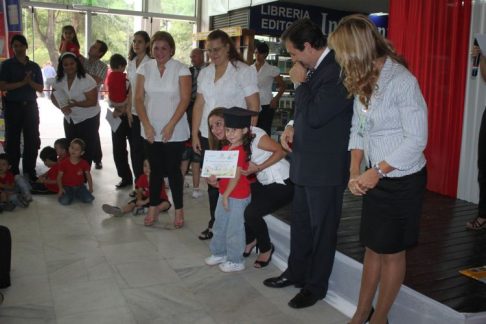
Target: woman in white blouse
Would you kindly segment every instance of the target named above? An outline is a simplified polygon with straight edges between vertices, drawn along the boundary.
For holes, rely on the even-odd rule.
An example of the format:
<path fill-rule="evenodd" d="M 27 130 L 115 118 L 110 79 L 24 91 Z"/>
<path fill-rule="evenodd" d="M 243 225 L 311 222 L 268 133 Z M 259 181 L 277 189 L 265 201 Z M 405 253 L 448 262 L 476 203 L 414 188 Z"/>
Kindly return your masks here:
<path fill-rule="evenodd" d="M 255 56 L 255 63 L 251 66 L 256 69 L 258 81 L 259 95 L 261 110 L 258 119 L 257 127 L 262 128 L 270 137 L 271 133 L 271 128 L 275 111 L 278 106 L 279 101 L 286 89 L 286 85 L 283 79 L 280 75 L 280 71 L 278 67 L 270 65 L 265 61 L 269 53 L 269 46 L 263 42 L 256 45 Z M 279 91 L 274 98 L 272 94 L 272 87 L 275 80 L 278 84 Z"/>
<path fill-rule="evenodd" d="M 362 323 L 371 319 L 371 323 L 387 323 L 387 315 L 395 300 L 405 276 L 406 263 L 405 254 L 406 249 L 418 243 L 420 220 L 427 179 L 426 161 L 423 152 L 427 143 L 427 107 L 417 81 L 407 68 L 407 64 L 403 58 L 397 54 L 391 43 L 380 34 L 372 21 L 364 15 L 352 15 L 344 18 L 329 37 L 328 44 L 336 52 L 336 59 L 343 69 L 345 78 L 344 83 L 350 95 L 355 95 L 354 108 L 349 146 L 351 153 L 350 180 L 348 186 L 352 194 L 363 196 L 360 241 L 365 247 L 362 279 L 357 309 L 351 321 L 352 324 Z M 380 290 L 375 311 L 371 306 L 379 284 Z M 363 158 L 369 168 L 361 174 L 360 165 Z"/>
<path fill-rule="evenodd" d="M 134 32 L 132 46 L 129 53 L 127 68 L 126 67 L 127 77 L 131 85 L 132 103 L 132 107 L 128 109 L 126 113 L 130 127 L 130 150 L 132 166 L 135 177 L 135 183 L 143 172 L 143 162 L 145 158 L 143 139 L 141 132 L 141 124 L 136 111 L 135 104 L 135 92 L 137 81 L 137 68 L 141 65 L 151 60 L 150 55 L 150 37 L 147 32 L 143 31 Z"/>
<path fill-rule="evenodd" d="M 245 63 L 228 34 L 220 30 L 216 30 L 207 35 L 207 49 L 210 54 L 211 64 L 200 72 L 197 83 L 197 94 L 193 109 L 192 128 L 192 143 L 194 152 L 198 154 L 204 154 L 204 150 L 209 149 L 207 120 L 210 112 L 217 107 L 229 108 L 237 106 L 259 112 L 260 109 L 256 71 Z M 216 188 L 208 186 L 211 219 L 206 230 L 199 235 L 200 239 L 210 239 L 212 235 L 211 231 L 214 220 L 214 214 L 219 193 Z M 199 140 L 199 131 L 203 140 Z"/>
<path fill-rule="evenodd" d="M 86 144 L 85 152 L 82 157 L 91 165 L 93 158 L 95 146 L 93 145 L 97 140 L 100 118 L 99 119 L 100 107 L 97 99 L 98 97 L 97 83 L 89 74 L 85 73 L 83 66 L 75 54 L 70 52 L 66 52 L 59 58 L 59 62 L 56 79 L 53 85 L 53 95 L 51 99 L 54 105 L 60 109 L 64 115 L 64 125 L 65 135 L 70 143 L 74 138 L 81 138 Z"/>
<path fill-rule="evenodd" d="M 152 36 L 150 43 L 151 52 L 154 59 L 140 66 L 137 71 L 137 81 L 135 93 L 135 102 L 136 110 L 142 125 L 146 155 L 149 161 L 151 170 L 150 175 L 150 205 L 147 217 L 145 219 L 145 225 L 152 226 L 158 219 L 159 211 L 157 207 L 160 203 L 160 195 L 164 176 L 168 177 L 170 183 L 175 209 L 174 228 L 181 228 L 184 224 L 183 197 L 183 180 L 180 167 L 184 144 L 189 137 L 189 126 L 185 113 L 190 101 L 192 82 L 190 71 L 184 64 L 171 58 L 175 53 L 175 43 L 170 33 L 159 31 Z"/>

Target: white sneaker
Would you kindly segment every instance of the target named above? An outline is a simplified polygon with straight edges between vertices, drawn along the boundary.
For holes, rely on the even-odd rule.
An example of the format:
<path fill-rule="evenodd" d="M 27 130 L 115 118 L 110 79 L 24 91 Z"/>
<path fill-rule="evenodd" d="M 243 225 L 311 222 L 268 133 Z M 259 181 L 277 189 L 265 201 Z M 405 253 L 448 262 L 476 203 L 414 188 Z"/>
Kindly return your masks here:
<path fill-rule="evenodd" d="M 191 197 L 196 199 L 202 197 L 204 195 L 202 191 L 199 189 L 193 189 L 192 195 L 193 196 Z"/>
<path fill-rule="evenodd" d="M 105 205 L 102 205 L 102 210 L 106 213 L 112 215 L 116 217 L 121 217 L 123 214 L 123 210 L 120 208 L 115 206 L 111 206 L 107 204 L 103 204 Z"/>
<path fill-rule="evenodd" d="M 212 255 L 211 256 L 204 259 L 204 260 L 207 265 L 211 266 L 223 263 L 224 262 L 226 262 L 227 256 L 223 256 L 219 257 Z"/>
<path fill-rule="evenodd" d="M 219 266 L 219 269 L 224 272 L 235 272 L 244 270 L 245 268 L 244 262 L 240 263 L 230 262 L 231 261 L 227 261 L 223 263 L 222 262 Z"/>

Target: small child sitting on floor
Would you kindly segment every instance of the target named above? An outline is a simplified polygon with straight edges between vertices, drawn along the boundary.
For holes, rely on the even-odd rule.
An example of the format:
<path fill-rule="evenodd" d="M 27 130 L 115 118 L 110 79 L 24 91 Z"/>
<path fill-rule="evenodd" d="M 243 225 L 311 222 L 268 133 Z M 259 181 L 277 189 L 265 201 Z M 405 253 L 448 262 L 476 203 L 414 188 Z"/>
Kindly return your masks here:
<path fill-rule="evenodd" d="M 85 151 L 86 145 L 84 141 L 78 138 L 72 140 L 69 147 L 69 158 L 64 159 L 60 164 L 57 178 L 57 182 L 59 189 L 58 196 L 59 196 L 58 200 L 61 205 L 69 205 L 76 198 L 85 203 L 90 203 L 96 198 L 92 195 L 93 189 L 93 183 L 90 171 L 90 166 L 85 160 L 81 158 Z M 89 188 L 89 192 L 84 183 L 84 176 L 86 177 Z"/>
<path fill-rule="evenodd" d="M 102 208 L 105 213 L 119 217 L 126 213 L 132 212 L 133 210 L 133 215 L 138 215 L 147 212 L 145 211 L 149 206 L 149 181 L 150 167 L 149 163 L 147 159 L 145 159 L 143 165 L 143 169 L 144 173 L 139 178 L 136 184 L 137 188 L 137 198 L 132 200 L 128 202 L 128 204 L 121 208 L 116 206 L 112 206 L 107 204 L 102 205 Z M 159 213 L 170 209 L 171 205 L 168 199 L 165 188 L 165 182 L 162 182 L 162 188 L 160 198 L 161 198 L 161 202 L 158 206 Z"/>
<path fill-rule="evenodd" d="M 40 158 L 49 169 L 47 172 L 40 176 L 36 182 L 31 184 L 32 187 L 31 192 L 33 194 L 58 194 L 59 190 L 57 183 L 57 178 L 59 170 L 58 156 L 56 150 L 49 145 L 41 150 L 40 154 Z"/>
<path fill-rule="evenodd" d="M 70 143 L 69 142 L 66 138 L 60 138 L 55 141 L 54 146 L 55 149 L 57 154 L 57 159 L 59 163 L 68 157 L 69 157 L 69 151 L 68 153 Z"/>
<path fill-rule="evenodd" d="M 26 208 L 32 200 L 32 197 L 30 191 L 31 188 L 26 178 L 21 175 L 14 175 L 9 170 L 11 166 L 8 155 L 4 153 L 0 155 L 0 204 L 1 210 L 12 211 L 17 206 Z"/>

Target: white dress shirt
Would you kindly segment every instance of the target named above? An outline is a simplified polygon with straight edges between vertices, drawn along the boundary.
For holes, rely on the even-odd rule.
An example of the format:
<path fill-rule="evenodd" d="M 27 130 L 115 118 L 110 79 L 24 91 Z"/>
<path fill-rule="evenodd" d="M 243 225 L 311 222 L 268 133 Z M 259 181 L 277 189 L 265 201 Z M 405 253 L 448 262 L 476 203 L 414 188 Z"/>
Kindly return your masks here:
<path fill-rule="evenodd" d="M 189 69 L 187 66 L 177 60 L 171 59 L 165 64 L 165 70 L 161 79 L 156 60 L 152 60 L 140 66 L 137 70 L 137 74 L 143 75 L 145 79 L 144 83 L 145 97 L 145 107 L 150 124 L 155 128 L 155 141 L 161 142 L 162 138 L 161 131 L 168 123 L 174 114 L 180 101 L 180 88 L 179 77 L 184 76 L 191 76 Z M 189 137 L 190 133 L 186 113 L 184 114 L 175 127 L 170 142 L 181 141 L 186 141 Z M 142 124 L 141 135 L 145 138 L 145 132 Z"/>
<path fill-rule="evenodd" d="M 254 63 L 251 67 L 257 71 L 258 84 L 260 103 L 260 112 L 261 110 L 261 106 L 265 105 L 269 105 L 273 98 L 272 91 L 272 87 L 274 78 L 280 75 L 280 71 L 278 67 L 270 65 L 265 61 L 258 72 Z"/>
<path fill-rule="evenodd" d="M 133 60 L 129 61 L 128 62 L 126 70 L 127 75 L 127 79 L 129 80 L 131 86 L 132 94 L 132 104 L 131 111 L 133 115 L 137 115 L 137 113 L 135 107 L 135 94 L 137 75 L 137 70 L 136 63 L 137 57 L 134 57 Z M 151 60 L 149 56 L 145 55 L 139 65 L 140 66 L 145 63 L 150 61 Z"/>
<path fill-rule="evenodd" d="M 416 79 L 405 67 L 387 58 L 379 77 L 377 84 L 378 88 L 374 91 L 368 109 L 360 102 L 358 96 L 355 97 L 351 133 L 348 149 L 358 149 L 364 151 L 364 158 L 368 167 L 377 164 L 383 160 L 396 169 L 385 176 L 390 177 L 401 177 L 418 172 L 425 166 L 426 160 L 423 152 L 426 146 L 428 134 L 427 113 L 427 107 Z M 367 120 L 364 127 L 363 136 L 359 135 L 359 126 L 360 114 Z"/>
<path fill-rule="evenodd" d="M 86 100 L 86 93 L 97 87 L 96 81 L 88 74 L 83 78 L 79 78 L 76 76 L 69 90 L 68 85 L 67 78 L 66 74 L 60 82 L 56 80 L 52 86 L 56 90 L 63 90 L 68 96 L 70 100 L 81 101 Z M 93 117 L 100 113 L 100 108 L 98 100 L 95 106 L 89 107 L 71 107 L 72 113 L 64 116 L 69 123 L 71 119 L 75 125 L 85 120 Z"/>
<path fill-rule="evenodd" d="M 245 98 L 255 93 L 258 93 L 258 84 L 256 70 L 244 63 L 236 61 L 236 69 L 230 61 L 224 74 L 216 83 L 214 82 L 216 69 L 213 63 L 201 71 L 198 77 L 197 92 L 203 94 L 205 102 L 200 127 L 201 136 L 208 138 L 208 115 L 213 109 L 218 107 L 229 108 L 233 107 L 248 108 L 246 102 Z"/>

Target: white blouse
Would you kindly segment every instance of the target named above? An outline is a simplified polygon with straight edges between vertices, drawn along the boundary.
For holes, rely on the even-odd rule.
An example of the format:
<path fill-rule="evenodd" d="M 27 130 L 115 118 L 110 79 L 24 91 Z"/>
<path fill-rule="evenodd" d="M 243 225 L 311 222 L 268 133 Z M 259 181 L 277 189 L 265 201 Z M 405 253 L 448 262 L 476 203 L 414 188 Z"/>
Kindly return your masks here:
<path fill-rule="evenodd" d="M 229 108 L 233 107 L 248 108 L 245 99 L 253 94 L 258 92 L 258 86 L 256 70 L 244 63 L 236 61 L 236 69 L 230 61 L 224 74 L 216 83 L 214 82 L 216 70 L 213 63 L 201 71 L 198 77 L 197 92 L 203 94 L 205 102 L 200 127 L 201 136 L 208 138 L 208 116 L 212 109 L 219 107 Z"/>
<path fill-rule="evenodd" d="M 273 98 L 272 91 L 272 87 L 274 79 L 276 76 L 280 75 L 280 71 L 278 67 L 268 64 L 266 61 L 257 73 L 259 94 L 260 100 L 260 109 L 261 111 L 261 106 L 265 105 L 269 105 Z M 254 63 L 251 67 L 257 70 Z"/>
<path fill-rule="evenodd" d="M 289 169 L 290 165 L 288 161 L 284 158 L 272 165 L 257 173 L 256 176 L 258 180 L 262 185 L 266 185 L 274 183 L 277 183 L 285 185 L 284 180 L 289 179 Z M 252 152 L 251 161 L 252 162 L 258 165 L 263 163 L 270 158 L 273 153 L 268 151 L 263 150 L 257 147 L 262 136 L 267 135 L 265 131 L 257 127 L 252 127 L 251 132 L 256 135 L 254 139 L 253 139 L 251 148 Z"/>
<path fill-rule="evenodd" d="M 86 74 L 85 78 L 79 78 L 76 76 L 69 90 L 68 85 L 67 78 L 66 74 L 60 82 L 56 80 L 52 86 L 56 90 L 63 90 L 68 96 L 70 100 L 81 101 L 86 100 L 86 93 L 97 87 L 96 81 L 88 74 Z M 100 108 L 98 100 L 95 105 L 91 107 L 71 107 L 72 113 L 64 116 L 69 123 L 71 119 L 75 125 L 87 119 L 94 117 L 100 113 Z"/>
<path fill-rule="evenodd" d="M 143 75 L 145 79 L 144 85 L 145 95 L 145 101 L 144 103 L 148 118 L 155 131 L 155 141 L 161 142 L 162 138 L 161 131 L 170 120 L 174 114 L 180 101 L 180 88 L 179 77 L 191 75 L 189 68 L 177 60 L 171 59 L 165 64 L 165 70 L 161 79 L 156 60 L 153 59 L 148 62 L 140 66 L 137 70 L 137 74 Z M 186 141 L 189 137 L 190 133 L 186 113 L 182 117 L 174 128 L 173 135 L 169 142 Z M 142 124 L 141 133 L 145 139 L 145 133 Z"/>
<path fill-rule="evenodd" d="M 136 56 L 133 60 L 129 61 L 126 68 L 127 78 L 129 81 L 131 86 L 132 94 L 132 104 L 131 111 L 133 115 L 137 115 L 137 113 L 135 107 L 135 93 L 137 77 L 137 71 L 136 62 L 137 58 Z M 150 61 L 152 59 L 147 55 L 145 55 L 143 59 L 139 65 L 140 66 L 145 63 Z"/>

